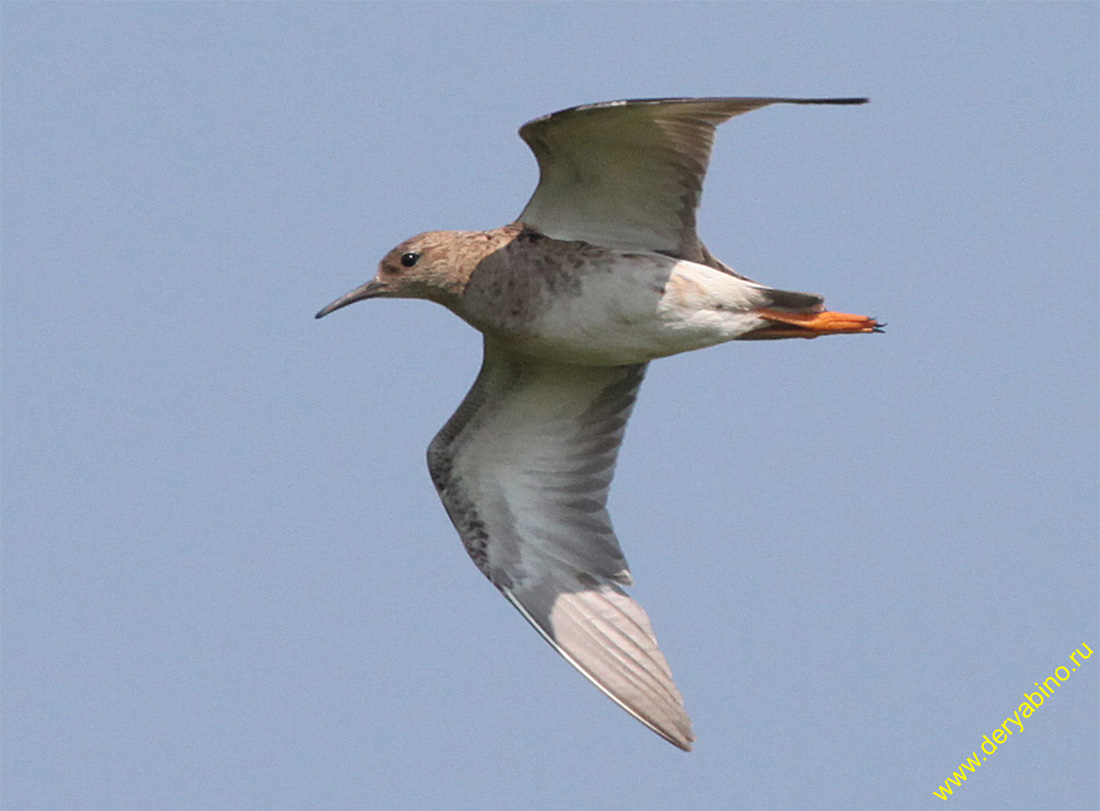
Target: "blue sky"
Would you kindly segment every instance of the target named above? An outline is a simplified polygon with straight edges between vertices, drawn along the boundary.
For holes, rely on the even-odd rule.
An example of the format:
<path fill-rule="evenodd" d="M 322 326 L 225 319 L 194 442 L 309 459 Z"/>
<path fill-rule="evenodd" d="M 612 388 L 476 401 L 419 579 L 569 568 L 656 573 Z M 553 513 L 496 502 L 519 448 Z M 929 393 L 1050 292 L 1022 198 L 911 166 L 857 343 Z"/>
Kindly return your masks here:
<path fill-rule="evenodd" d="M 4 4 L 2 10 L 3 808 L 514 808 L 1097 808 L 1099 658 L 1089 659 L 945 801 L 932 793 L 1080 645 L 1099 650 L 1098 515 L 1099 6 L 1090 3 L 384 4 Z M 425 229 L 497 227 L 519 214 L 538 174 L 516 130 L 527 119 L 575 104 L 620 98 L 698 95 L 871 96 L 860 108 L 768 107 L 721 128 L 699 220 L 707 246 L 742 273 L 778 287 L 824 294 L 830 307 L 888 321 L 886 335 L 727 345 L 653 363 L 628 432 L 610 502 L 617 531 L 700 738 L 693 754 L 676 751 L 611 704 L 541 642 L 468 560 L 427 478 L 423 450 L 474 380 L 480 337 L 442 308 L 418 301 L 368 301 L 316 323 L 316 309 L 370 277 L 378 259 L 400 240 Z"/>

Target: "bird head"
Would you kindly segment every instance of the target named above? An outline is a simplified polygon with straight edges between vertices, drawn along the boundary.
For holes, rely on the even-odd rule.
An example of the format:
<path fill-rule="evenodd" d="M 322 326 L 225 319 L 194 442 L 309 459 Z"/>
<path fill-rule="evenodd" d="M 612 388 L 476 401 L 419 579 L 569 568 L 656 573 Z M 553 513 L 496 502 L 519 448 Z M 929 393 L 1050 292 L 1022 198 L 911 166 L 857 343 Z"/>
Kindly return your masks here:
<path fill-rule="evenodd" d="M 386 254 L 379 264 L 374 278 L 334 301 L 317 313 L 316 317 L 320 318 L 338 309 L 364 299 L 383 297 L 428 299 L 450 307 L 462 291 L 469 276 L 469 271 L 461 260 L 463 251 L 455 249 L 462 244 L 459 232 L 428 232 L 405 240 Z"/>

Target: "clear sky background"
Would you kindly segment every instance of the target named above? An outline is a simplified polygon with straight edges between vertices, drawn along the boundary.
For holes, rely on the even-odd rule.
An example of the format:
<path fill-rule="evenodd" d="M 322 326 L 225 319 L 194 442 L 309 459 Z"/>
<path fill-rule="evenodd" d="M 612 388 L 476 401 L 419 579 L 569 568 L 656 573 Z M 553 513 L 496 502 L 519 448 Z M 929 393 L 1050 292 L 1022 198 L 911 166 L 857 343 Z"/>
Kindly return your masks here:
<path fill-rule="evenodd" d="M 2 806 L 9 809 L 1097 808 L 1099 656 L 1088 660 L 945 802 L 932 792 L 1083 643 L 1100 653 L 1098 614 L 1098 7 L 1095 3 L 807 4 L 3 4 L 2 12 L 3 514 Z M 480 336 L 441 308 L 421 301 L 367 301 L 317 323 L 317 309 L 370 277 L 381 255 L 423 229 L 498 227 L 518 215 L 538 178 L 534 160 L 515 132 L 525 120 L 575 104 L 621 98 L 697 95 L 870 96 L 864 108 L 774 107 L 736 118 L 720 130 L 699 224 L 709 248 L 743 273 L 777 287 L 823 293 L 831 307 L 888 321 L 886 335 L 726 345 L 654 363 L 629 428 L 610 502 L 618 533 L 699 735 L 695 753 L 679 752 L 626 716 L 555 655 L 469 562 L 431 486 L 423 451 L 470 386 L 480 361 Z"/>

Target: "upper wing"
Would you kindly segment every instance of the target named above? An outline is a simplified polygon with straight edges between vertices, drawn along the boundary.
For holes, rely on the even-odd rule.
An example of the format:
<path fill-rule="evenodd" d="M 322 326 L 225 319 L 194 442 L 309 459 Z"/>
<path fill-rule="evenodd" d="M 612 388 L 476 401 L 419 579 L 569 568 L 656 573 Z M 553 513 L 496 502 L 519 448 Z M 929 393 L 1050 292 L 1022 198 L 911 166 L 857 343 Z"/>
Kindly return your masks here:
<path fill-rule="evenodd" d="M 478 378 L 460 407 L 432 442 L 427 455 L 432 477 L 448 512 L 474 562 L 555 649 L 616 703 L 673 744 L 688 750 L 694 738 L 689 719 L 644 610 L 621 588 L 632 581 L 604 505 L 624 429 L 646 366 L 584 367 L 518 357 L 486 339 L 484 363 Z"/>
<path fill-rule="evenodd" d="M 861 104 L 867 99 L 705 98 L 614 101 L 571 108 L 529 121 L 518 131 L 537 157 L 541 181 L 518 220 L 526 226 L 556 239 L 585 241 L 617 249 L 657 251 L 707 265 L 712 258 L 696 237 L 695 218 L 716 127 L 733 116 L 775 103 L 818 104 Z"/>

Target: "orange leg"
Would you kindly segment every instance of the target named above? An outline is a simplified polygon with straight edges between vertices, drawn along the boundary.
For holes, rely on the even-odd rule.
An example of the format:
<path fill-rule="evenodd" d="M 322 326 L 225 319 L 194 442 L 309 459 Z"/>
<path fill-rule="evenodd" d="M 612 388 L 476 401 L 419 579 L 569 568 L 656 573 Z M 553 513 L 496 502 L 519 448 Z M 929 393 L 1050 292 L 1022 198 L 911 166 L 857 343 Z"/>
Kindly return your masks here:
<path fill-rule="evenodd" d="M 869 317 L 830 311 L 824 311 L 808 313 L 796 313 L 765 309 L 760 309 L 755 312 L 773 323 L 755 330 L 742 337 L 752 339 L 800 337 L 805 338 L 814 338 L 821 335 L 836 334 L 881 332 L 884 325 Z"/>

